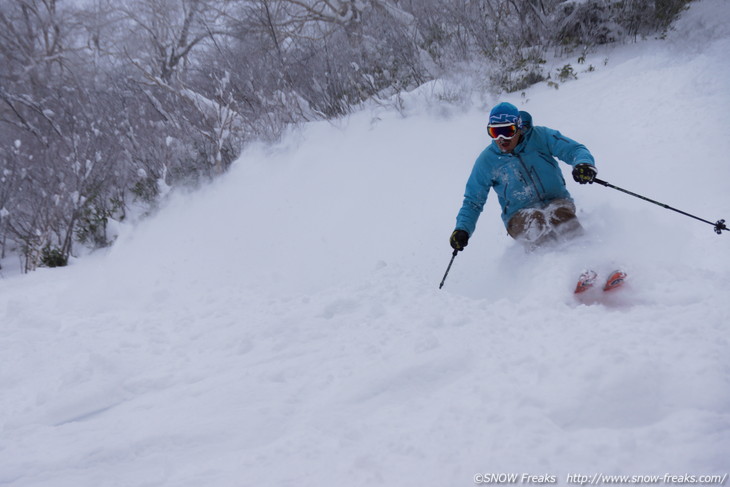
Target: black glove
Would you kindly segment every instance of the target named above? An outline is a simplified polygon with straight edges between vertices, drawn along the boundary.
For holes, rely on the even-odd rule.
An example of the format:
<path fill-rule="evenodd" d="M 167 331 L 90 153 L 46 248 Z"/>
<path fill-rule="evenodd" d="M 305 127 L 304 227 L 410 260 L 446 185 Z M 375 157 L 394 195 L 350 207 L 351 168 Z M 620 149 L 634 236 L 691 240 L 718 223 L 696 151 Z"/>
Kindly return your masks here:
<path fill-rule="evenodd" d="M 450 244 L 453 249 L 460 251 L 464 249 L 468 244 L 469 235 L 466 231 L 457 229 L 452 234 L 450 238 Z"/>
<path fill-rule="evenodd" d="M 597 169 L 593 166 L 589 164 L 585 163 L 580 163 L 575 166 L 572 172 L 573 179 L 580 184 L 593 183 L 594 178 L 597 174 Z"/>

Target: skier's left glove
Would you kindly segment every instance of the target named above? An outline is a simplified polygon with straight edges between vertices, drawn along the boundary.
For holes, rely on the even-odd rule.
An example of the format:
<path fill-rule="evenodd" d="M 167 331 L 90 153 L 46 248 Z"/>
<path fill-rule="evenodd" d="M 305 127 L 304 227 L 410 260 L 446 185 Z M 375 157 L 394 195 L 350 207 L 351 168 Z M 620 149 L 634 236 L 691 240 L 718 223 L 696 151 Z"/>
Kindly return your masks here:
<path fill-rule="evenodd" d="M 593 183 L 594 180 L 597 174 L 597 169 L 593 166 L 589 164 L 585 163 L 580 163 L 575 166 L 572 172 L 573 179 L 580 184 Z"/>
<path fill-rule="evenodd" d="M 450 239 L 450 243 L 451 247 L 457 251 L 462 251 L 468 245 L 469 235 L 466 231 L 458 229 L 452 233 Z"/>

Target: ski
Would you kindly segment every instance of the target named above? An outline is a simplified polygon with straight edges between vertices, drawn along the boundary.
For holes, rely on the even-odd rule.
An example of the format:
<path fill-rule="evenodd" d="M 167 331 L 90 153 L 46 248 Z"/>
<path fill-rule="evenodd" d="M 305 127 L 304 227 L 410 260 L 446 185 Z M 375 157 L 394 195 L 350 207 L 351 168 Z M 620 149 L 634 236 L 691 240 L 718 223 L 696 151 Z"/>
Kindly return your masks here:
<path fill-rule="evenodd" d="M 603 290 L 606 291 L 610 291 L 616 289 L 622 285 L 623 285 L 627 277 L 626 273 L 620 270 L 616 270 L 610 275 L 605 284 Z"/>
<path fill-rule="evenodd" d="M 596 281 L 598 276 L 596 272 L 592 270 L 585 270 L 579 277 L 574 293 L 579 294 L 587 291 L 592 288 Z"/>
<path fill-rule="evenodd" d="M 576 294 L 581 294 L 586 292 L 593 288 L 598 278 L 598 274 L 594 271 L 589 269 L 582 272 L 578 279 L 574 292 Z M 615 290 L 624 284 L 627 278 L 627 273 L 620 270 L 615 270 L 610 274 L 603 287 L 604 292 Z"/>

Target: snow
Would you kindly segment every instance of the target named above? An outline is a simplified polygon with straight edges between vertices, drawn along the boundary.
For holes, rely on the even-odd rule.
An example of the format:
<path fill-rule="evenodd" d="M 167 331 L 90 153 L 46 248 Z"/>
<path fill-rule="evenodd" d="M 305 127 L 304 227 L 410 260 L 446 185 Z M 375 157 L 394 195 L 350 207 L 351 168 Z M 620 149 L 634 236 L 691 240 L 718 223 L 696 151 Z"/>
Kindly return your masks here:
<path fill-rule="evenodd" d="M 713 227 L 605 187 L 568 183 L 589 236 L 582 240 L 528 256 L 505 235 L 495 198 L 490 199 L 468 248 L 458 255 L 442 290 L 437 289 L 451 255 L 448 241 L 472 163 L 486 143 L 486 105 L 463 112 L 428 98 L 432 85 L 403 97 L 404 114 L 374 107 L 335 123 L 313 123 L 288 136 L 280 146 L 251 148 L 218 182 L 191 194 L 174 193 L 159 215 L 132 228 L 122 225 L 118 243 L 107 253 L 88 256 L 63 269 L 45 269 L 0 280 L 0 485 L 9 487 L 156 486 L 474 486 L 476 475 L 530 473 L 568 484 L 568 475 L 726 475 L 730 470 L 730 369 L 726 300 L 730 289 L 729 235 L 715 236 Z M 585 61 L 599 68 L 555 89 L 544 85 L 504 98 L 531 112 L 536 124 L 548 125 L 586 144 L 596 157 L 600 178 L 712 221 L 730 216 L 727 192 L 730 114 L 730 4 L 721 0 L 694 2 L 667 39 L 620 47 Z M 577 274 L 588 265 L 605 274 L 619 264 L 629 271 L 630 283 L 614 294 L 579 303 L 571 293 Z"/>

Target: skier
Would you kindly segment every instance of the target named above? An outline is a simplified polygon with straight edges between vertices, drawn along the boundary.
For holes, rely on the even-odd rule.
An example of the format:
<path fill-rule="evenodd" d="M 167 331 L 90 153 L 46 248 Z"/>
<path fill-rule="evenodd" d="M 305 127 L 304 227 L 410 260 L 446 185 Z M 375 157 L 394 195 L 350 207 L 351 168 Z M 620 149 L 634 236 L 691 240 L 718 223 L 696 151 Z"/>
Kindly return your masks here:
<path fill-rule="evenodd" d="M 501 102 L 490 111 L 488 130 L 492 142 L 478 157 L 467 182 L 463 204 L 457 216 L 456 226 L 450 238 L 450 244 L 455 251 L 461 251 L 466 247 L 485 204 L 490 188 L 495 191 L 502 209 L 502 219 L 510 236 L 532 250 L 547 243 L 570 239 L 582 233 L 583 229 L 576 216 L 576 208 L 567 188 L 555 157 L 573 166 L 572 175 L 575 181 L 581 184 L 592 183 L 597 173 L 593 157 L 585 146 L 548 127 L 532 126 L 532 117 L 528 112 L 518 110 L 513 104 Z"/>

